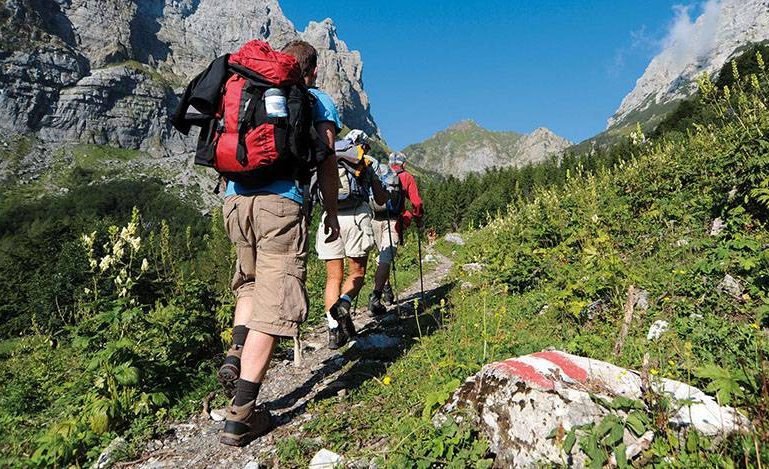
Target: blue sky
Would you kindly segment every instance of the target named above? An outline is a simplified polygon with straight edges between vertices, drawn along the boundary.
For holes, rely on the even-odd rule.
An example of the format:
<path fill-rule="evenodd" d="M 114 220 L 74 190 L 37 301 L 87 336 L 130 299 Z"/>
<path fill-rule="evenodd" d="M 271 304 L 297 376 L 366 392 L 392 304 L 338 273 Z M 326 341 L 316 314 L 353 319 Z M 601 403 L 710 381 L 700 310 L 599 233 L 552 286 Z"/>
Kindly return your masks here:
<path fill-rule="evenodd" d="M 681 1 L 659 0 L 529 0 L 415 0 L 368 1 L 336 0 L 322 2 L 303 0 L 282 0 L 281 5 L 287 17 L 302 31 L 309 21 L 331 17 L 337 25 L 340 38 L 362 53 L 364 86 L 371 100 L 372 113 L 388 143 L 396 149 L 421 141 L 459 120 L 472 119 L 488 129 L 526 132 L 544 126 L 573 141 L 580 141 L 602 131 L 624 96 L 630 91 L 650 60 L 660 49 L 662 41 L 681 10 Z"/>

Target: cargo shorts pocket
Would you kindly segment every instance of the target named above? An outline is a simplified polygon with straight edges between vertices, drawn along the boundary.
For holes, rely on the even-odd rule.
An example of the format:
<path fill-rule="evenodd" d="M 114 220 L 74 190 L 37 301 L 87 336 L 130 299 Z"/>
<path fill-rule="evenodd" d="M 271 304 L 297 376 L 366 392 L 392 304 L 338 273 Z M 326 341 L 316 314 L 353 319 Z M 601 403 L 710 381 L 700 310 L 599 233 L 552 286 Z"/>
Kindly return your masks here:
<path fill-rule="evenodd" d="M 260 249 L 276 252 L 300 252 L 303 244 L 301 225 L 303 221 L 300 205 L 287 199 L 271 200 L 262 202 L 259 208 L 257 222 L 260 234 Z"/>
<path fill-rule="evenodd" d="M 239 201 L 236 196 L 231 196 L 225 203 L 223 207 L 224 224 L 227 235 L 232 242 L 239 246 L 245 246 L 250 245 L 249 237 L 246 232 L 248 228 L 249 223 L 247 218 L 241 219 L 241 210 L 239 210 Z"/>
<path fill-rule="evenodd" d="M 302 322 L 307 318 L 309 303 L 305 287 L 306 271 L 305 264 L 302 258 L 268 253 L 263 253 L 257 257 L 256 274 L 256 280 L 254 286 L 254 320 L 259 321 L 264 328 L 264 332 L 280 335 L 290 335 L 286 331 L 296 329 L 296 325 Z"/>
<path fill-rule="evenodd" d="M 302 323 L 307 319 L 309 308 L 309 300 L 306 289 L 306 264 L 302 259 L 294 258 L 286 258 L 282 308 L 282 319 L 296 323 Z"/>

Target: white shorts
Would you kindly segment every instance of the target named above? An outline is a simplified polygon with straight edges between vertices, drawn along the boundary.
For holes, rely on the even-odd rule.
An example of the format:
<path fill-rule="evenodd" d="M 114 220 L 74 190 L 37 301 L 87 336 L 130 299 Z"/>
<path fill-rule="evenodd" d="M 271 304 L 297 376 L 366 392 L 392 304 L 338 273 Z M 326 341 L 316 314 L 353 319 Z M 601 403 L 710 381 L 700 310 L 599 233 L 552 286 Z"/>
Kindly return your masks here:
<path fill-rule="evenodd" d="M 395 257 L 399 240 L 398 234 L 396 230 L 396 221 L 390 220 L 388 225 L 388 220 L 372 220 L 372 225 L 375 245 L 378 252 L 377 264 L 390 264 Z"/>
<path fill-rule="evenodd" d="M 342 259 L 346 257 L 351 258 L 365 258 L 374 246 L 374 236 L 372 230 L 372 216 L 371 211 L 367 203 L 363 203 L 352 209 L 340 210 L 338 214 L 340 229 L 340 235 L 338 239 L 330 243 L 325 243 L 325 212 L 323 215 L 318 230 L 316 240 L 316 249 L 319 259 L 324 260 Z"/>

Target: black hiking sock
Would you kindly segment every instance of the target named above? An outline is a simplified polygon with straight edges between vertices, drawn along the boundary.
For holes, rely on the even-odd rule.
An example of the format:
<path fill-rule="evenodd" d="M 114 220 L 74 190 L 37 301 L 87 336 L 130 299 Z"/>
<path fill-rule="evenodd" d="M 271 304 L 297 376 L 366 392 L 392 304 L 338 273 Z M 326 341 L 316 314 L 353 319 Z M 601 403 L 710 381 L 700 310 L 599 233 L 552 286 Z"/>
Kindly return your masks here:
<path fill-rule="evenodd" d="M 248 328 L 244 325 L 238 325 L 233 328 L 232 333 L 232 345 L 241 348 L 244 346 L 248 333 Z"/>
<path fill-rule="evenodd" d="M 233 403 L 234 406 L 242 406 L 251 402 L 255 401 L 259 393 L 261 383 L 255 383 L 242 379 L 238 379 L 236 386 L 236 391 Z"/>

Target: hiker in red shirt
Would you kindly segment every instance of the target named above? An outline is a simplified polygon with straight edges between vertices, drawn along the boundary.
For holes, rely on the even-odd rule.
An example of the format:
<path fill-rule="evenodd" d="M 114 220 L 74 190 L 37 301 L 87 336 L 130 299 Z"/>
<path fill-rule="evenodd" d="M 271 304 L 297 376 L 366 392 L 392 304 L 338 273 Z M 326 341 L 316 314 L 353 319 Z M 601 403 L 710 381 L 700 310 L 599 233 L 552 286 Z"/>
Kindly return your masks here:
<path fill-rule="evenodd" d="M 387 311 L 382 301 L 390 304 L 394 302 L 394 295 L 389 282 L 390 267 L 396 253 L 396 247 L 398 243 L 402 243 L 404 230 L 408 228 L 414 221 L 421 230 L 423 213 L 423 205 L 415 179 L 412 174 L 405 170 L 406 158 L 403 153 L 391 153 L 389 157 L 389 164 L 391 169 L 397 176 L 398 189 L 389 189 L 401 192 L 394 198 L 400 200 L 400 206 L 395 215 L 387 210 L 375 211 L 372 225 L 374 233 L 375 243 L 379 253 L 377 270 L 375 276 L 374 289 L 369 299 L 369 310 L 374 314 L 381 314 Z M 410 209 L 406 207 L 405 200 L 410 202 Z"/>
<path fill-rule="evenodd" d="M 423 203 L 418 191 L 418 188 L 414 176 L 405 169 L 406 159 L 404 153 L 394 153 L 390 155 L 389 162 L 391 169 L 398 175 L 407 200 L 411 203 L 411 210 L 404 208 L 397 230 L 399 234 L 409 227 L 412 221 L 416 221 L 417 225 L 421 227 L 423 212 Z"/>

